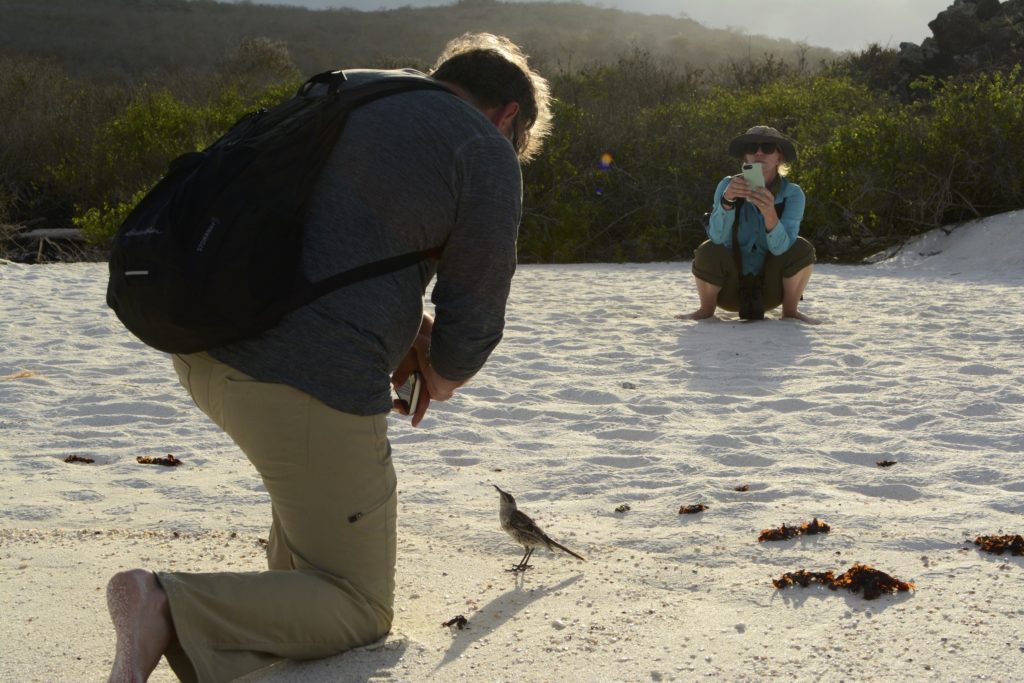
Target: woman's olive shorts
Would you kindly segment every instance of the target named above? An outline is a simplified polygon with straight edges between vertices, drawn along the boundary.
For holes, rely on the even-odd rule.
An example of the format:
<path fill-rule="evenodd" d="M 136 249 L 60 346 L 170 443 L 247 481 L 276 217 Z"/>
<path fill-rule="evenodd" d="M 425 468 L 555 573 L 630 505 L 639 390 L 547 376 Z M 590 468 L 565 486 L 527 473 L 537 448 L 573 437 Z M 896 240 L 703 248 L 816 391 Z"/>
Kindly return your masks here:
<path fill-rule="evenodd" d="M 692 270 L 694 276 L 711 284 L 722 287 L 718 297 L 717 305 L 723 309 L 734 312 L 739 310 L 739 276 L 731 249 L 714 243 L 709 240 L 700 245 L 695 251 Z M 766 311 L 773 309 L 781 305 L 783 298 L 782 280 L 793 276 L 803 269 L 815 262 L 815 249 L 807 239 L 798 236 L 792 247 L 781 255 L 767 254 L 764 266 L 764 307 Z"/>

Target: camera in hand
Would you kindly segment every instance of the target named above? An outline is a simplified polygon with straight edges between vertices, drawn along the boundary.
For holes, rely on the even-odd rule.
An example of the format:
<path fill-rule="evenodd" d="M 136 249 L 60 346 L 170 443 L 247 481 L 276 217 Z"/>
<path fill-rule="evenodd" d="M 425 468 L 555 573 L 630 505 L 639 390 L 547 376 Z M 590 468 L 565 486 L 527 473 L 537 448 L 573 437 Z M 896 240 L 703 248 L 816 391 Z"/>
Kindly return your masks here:
<path fill-rule="evenodd" d="M 764 320 L 763 282 L 763 275 L 741 275 L 739 285 L 739 318 L 746 320 Z"/>
<path fill-rule="evenodd" d="M 404 384 L 397 388 L 396 392 L 399 399 L 405 402 L 409 413 L 414 412 L 418 403 L 421 389 L 422 377 L 419 372 L 411 372 Z"/>

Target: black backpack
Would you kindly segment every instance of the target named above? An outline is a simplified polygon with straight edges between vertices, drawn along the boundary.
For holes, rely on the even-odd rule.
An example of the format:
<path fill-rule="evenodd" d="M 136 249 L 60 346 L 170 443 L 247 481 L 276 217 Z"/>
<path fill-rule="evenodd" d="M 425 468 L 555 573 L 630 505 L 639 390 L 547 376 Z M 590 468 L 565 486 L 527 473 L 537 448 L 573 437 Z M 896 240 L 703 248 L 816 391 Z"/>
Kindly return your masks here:
<path fill-rule="evenodd" d="M 349 86 L 342 71 L 319 73 L 301 86 L 295 96 L 271 109 L 248 113 L 205 151 L 185 154 L 172 161 L 166 174 L 126 218 L 113 240 L 106 301 L 126 327 L 146 344 L 168 353 L 190 353 L 210 349 L 256 335 L 276 324 L 284 315 L 341 286 L 414 265 L 428 256 L 438 256 L 438 250 L 408 253 L 348 270 L 317 282 L 307 282 L 299 271 L 303 226 L 308 196 L 352 109 L 382 97 L 418 89 L 449 90 L 433 80 L 412 76 L 390 76 L 358 86 Z"/>

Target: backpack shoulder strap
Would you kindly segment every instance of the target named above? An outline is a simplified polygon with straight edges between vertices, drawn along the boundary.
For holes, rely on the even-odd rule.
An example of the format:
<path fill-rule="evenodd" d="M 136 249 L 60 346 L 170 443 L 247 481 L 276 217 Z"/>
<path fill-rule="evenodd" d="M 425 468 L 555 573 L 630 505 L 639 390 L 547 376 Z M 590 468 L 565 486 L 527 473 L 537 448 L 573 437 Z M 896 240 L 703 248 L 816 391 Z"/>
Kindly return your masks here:
<path fill-rule="evenodd" d="M 295 96 L 303 96 L 308 95 L 310 90 L 317 84 L 323 83 L 328 86 L 329 92 L 333 93 L 340 89 L 347 82 L 347 78 L 342 70 L 334 70 L 319 73 L 311 77 L 298 88 Z"/>
<path fill-rule="evenodd" d="M 310 303 L 326 294 L 351 284 L 406 268 L 429 258 L 440 258 L 442 247 L 402 254 L 352 268 L 309 284 L 297 290 L 268 313 L 272 316 L 278 316 Z M 348 97 L 348 102 L 345 108 L 349 111 L 378 99 L 403 92 L 418 90 L 436 90 L 454 94 L 449 88 L 432 79 L 412 76 L 398 76 L 386 77 L 355 86 L 347 85 L 349 82 L 342 71 L 332 71 L 315 75 L 299 88 L 297 96 L 308 96 L 311 88 L 318 83 L 326 83 L 330 89 L 328 94 Z"/>
<path fill-rule="evenodd" d="M 352 83 L 342 70 L 320 72 L 311 77 L 300 86 L 295 93 L 295 97 L 309 97 L 321 94 L 336 95 L 341 94 L 347 97 L 350 108 L 356 108 L 379 98 L 398 93 L 415 90 L 436 90 L 455 94 L 452 90 L 438 81 L 425 76 L 403 75 L 389 75 L 356 84 Z M 318 93 L 313 90 L 320 84 L 327 86 L 326 93 Z"/>
<path fill-rule="evenodd" d="M 322 296 L 335 290 L 357 282 L 400 270 L 420 262 L 429 257 L 440 258 L 442 249 L 438 247 L 422 251 L 411 252 L 394 256 L 352 268 L 315 282 L 292 293 L 290 297 L 281 303 L 280 308 L 281 312 L 287 312 L 308 304 Z"/>

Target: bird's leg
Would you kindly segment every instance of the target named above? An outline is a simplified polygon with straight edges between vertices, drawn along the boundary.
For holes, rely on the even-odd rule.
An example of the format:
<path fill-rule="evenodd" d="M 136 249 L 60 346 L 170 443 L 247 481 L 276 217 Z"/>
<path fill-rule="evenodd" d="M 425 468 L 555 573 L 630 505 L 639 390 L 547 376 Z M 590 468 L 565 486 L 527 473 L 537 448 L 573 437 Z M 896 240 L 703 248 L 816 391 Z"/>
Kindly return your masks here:
<path fill-rule="evenodd" d="M 520 571 L 524 571 L 529 568 L 529 561 L 535 549 L 533 547 L 529 547 L 523 559 L 520 563 L 519 568 Z"/>
<path fill-rule="evenodd" d="M 525 571 L 528 567 L 528 562 L 531 555 L 534 549 L 532 548 L 527 548 L 521 560 L 510 569 L 505 571 L 516 572 Z"/>
<path fill-rule="evenodd" d="M 511 568 L 505 571 L 513 572 L 517 572 L 521 570 L 529 552 L 529 548 L 525 548 L 523 556 L 518 563 L 514 564 Z"/>

